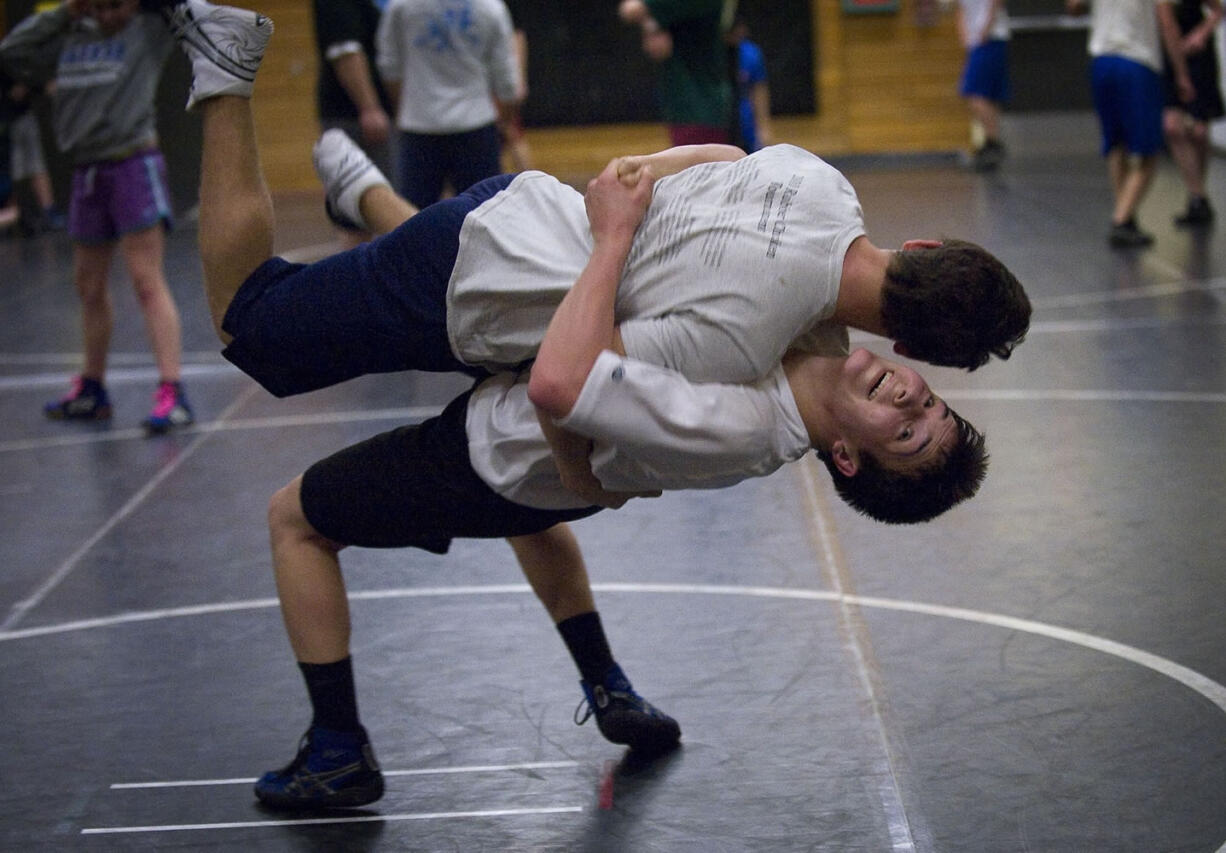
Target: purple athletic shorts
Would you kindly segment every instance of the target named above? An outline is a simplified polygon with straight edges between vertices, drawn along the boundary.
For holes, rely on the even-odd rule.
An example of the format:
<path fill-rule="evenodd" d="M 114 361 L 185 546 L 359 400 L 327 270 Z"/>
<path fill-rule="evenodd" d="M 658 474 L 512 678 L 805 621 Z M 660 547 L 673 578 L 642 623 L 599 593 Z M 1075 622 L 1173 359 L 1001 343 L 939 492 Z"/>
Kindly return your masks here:
<path fill-rule="evenodd" d="M 96 162 L 74 168 L 69 209 L 68 232 L 75 241 L 86 244 L 97 244 L 115 241 L 124 234 L 145 230 L 161 222 L 168 229 L 172 223 L 170 202 L 164 158 L 159 150 L 150 149 L 121 160 Z"/>

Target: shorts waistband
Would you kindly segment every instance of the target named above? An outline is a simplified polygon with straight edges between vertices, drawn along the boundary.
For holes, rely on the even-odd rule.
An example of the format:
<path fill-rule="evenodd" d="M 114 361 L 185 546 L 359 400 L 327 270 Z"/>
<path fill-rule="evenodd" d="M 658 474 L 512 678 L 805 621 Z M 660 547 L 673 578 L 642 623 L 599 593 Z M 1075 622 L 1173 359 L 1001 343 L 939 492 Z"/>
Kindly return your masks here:
<path fill-rule="evenodd" d="M 149 153 L 155 153 L 159 151 L 158 140 L 154 139 L 146 139 L 125 148 L 112 152 L 105 157 L 79 161 L 74 164 L 78 167 L 87 167 L 96 165 L 121 162 L 136 156 Z"/>

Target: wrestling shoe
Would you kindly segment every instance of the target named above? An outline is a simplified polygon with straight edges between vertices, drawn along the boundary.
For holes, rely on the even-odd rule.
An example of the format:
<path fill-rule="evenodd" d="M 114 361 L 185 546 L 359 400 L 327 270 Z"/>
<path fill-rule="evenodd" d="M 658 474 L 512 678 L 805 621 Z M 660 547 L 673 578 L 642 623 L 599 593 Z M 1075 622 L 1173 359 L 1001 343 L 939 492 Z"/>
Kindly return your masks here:
<path fill-rule="evenodd" d="M 189 111 L 202 100 L 220 95 L 251 96 L 256 73 L 273 30 L 273 22 L 268 17 L 253 11 L 226 6 L 215 5 L 204 0 L 181 0 L 164 5 L 162 12 L 177 40 L 191 61 L 193 76 L 187 104 Z"/>
<path fill-rule="evenodd" d="M 112 409 L 106 389 L 98 380 L 78 376 L 73 378 L 71 387 L 67 395 L 56 401 L 44 405 L 44 416 L 54 420 L 108 420 L 112 415 Z"/>
<path fill-rule="evenodd" d="M 1214 218 L 1214 212 L 1207 199 L 1202 196 L 1194 196 L 1189 198 L 1186 210 L 1174 217 L 1174 223 L 1178 226 L 1184 227 L 1206 225 L 1211 223 Z"/>
<path fill-rule="evenodd" d="M 155 392 L 153 407 L 148 417 L 142 423 L 149 434 L 162 434 L 174 427 L 189 425 L 194 422 L 194 415 L 180 382 L 161 382 Z"/>
<path fill-rule="evenodd" d="M 1123 223 L 1113 224 L 1108 235 L 1108 240 L 1111 246 L 1118 248 L 1140 248 L 1148 246 L 1153 243 L 1154 239 L 1152 235 L 1139 229 L 1134 219 L 1130 219 Z"/>
<path fill-rule="evenodd" d="M 601 734 L 612 743 L 627 745 L 632 751 L 650 755 L 659 754 L 674 748 L 680 739 L 681 731 L 677 722 L 637 694 L 619 666 L 615 663 L 605 675 L 603 683 L 594 685 L 583 679 L 580 683 L 586 697 L 575 710 L 575 722 L 581 726 L 594 715 Z M 587 709 L 580 718 L 586 702 Z"/>
<path fill-rule="evenodd" d="M 332 129 L 323 133 L 313 148 L 313 160 L 316 172 L 326 191 L 325 209 L 330 219 L 342 227 L 367 231 L 371 230 L 361 215 L 360 202 L 363 192 L 374 186 L 391 184 L 361 148 L 342 130 Z"/>
<path fill-rule="evenodd" d="M 350 808 L 377 801 L 384 793 L 384 781 L 365 730 L 342 732 L 313 727 L 301 738 L 298 754 L 285 768 L 265 773 L 254 785 L 255 796 L 263 803 L 274 808 L 291 809 Z"/>

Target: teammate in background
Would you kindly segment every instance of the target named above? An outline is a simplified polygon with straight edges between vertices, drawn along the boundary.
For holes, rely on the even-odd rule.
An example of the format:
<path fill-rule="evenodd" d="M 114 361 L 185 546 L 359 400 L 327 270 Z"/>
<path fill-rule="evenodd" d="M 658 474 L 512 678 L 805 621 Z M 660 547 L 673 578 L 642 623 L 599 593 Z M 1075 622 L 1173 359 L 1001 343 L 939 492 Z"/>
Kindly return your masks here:
<path fill-rule="evenodd" d="M 1185 104 L 1196 94 L 1188 73 L 1173 9 L 1174 0 L 1097 0 L 1090 6 L 1091 22 L 1089 43 L 1093 96 L 1102 134 L 1101 151 L 1105 158 L 1114 199 L 1108 235 L 1109 245 L 1119 248 L 1139 248 L 1152 244 L 1153 236 L 1139 228 L 1135 214 L 1149 189 L 1163 143 L 1162 112 L 1163 105 L 1162 74 L 1164 49 L 1170 62 L 1178 99 Z M 1065 0 L 1070 13 L 1085 13 L 1088 0 Z"/>
<path fill-rule="evenodd" d="M 376 70 L 375 39 L 380 15 L 379 8 L 370 0 L 313 0 L 314 23 L 319 59 L 319 73 L 317 83 L 317 107 L 322 131 L 337 128 L 346 132 L 386 174 L 394 174 L 392 148 L 391 101 Z M 369 238 L 370 234 L 339 225 L 343 247 L 349 247 Z"/>
<path fill-rule="evenodd" d="M 181 336 L 179 315 L 163 271 L 164 234 L 172 222 L 164 159 L 158 147 L 154 100 L 162 68 L 175 43 L 159 15 L 142 11 L 138 0 L 68 0 L 61 5 L 25 19 L 0 45 L 0 63 L 15 78 L 54 68 L 54 118 L 58 146 L 74 163 L 68 229 L 73 242 L 73 279 L 81 299 L 85 361 L 67 396 L 45 405 L 45 415 L 51 419 L 108 420 L 113 412 L 104 382 L 113 321 L 108 285 L 109 269 L 117 248 L 123 258 L 136 292 L 160 376 L 152 409 L 143 424 L 151 435 L 191 423 L 194 417 L 181 383 Z M 33 85 L 49 82 L 31 78 Z"/>
<path fill-rule="evenodd" d="M 1163 120 L 1167 146 L 1183 180 L 1188 195 L 1187 210 L 1175 216 L 1175 224 L 1181 226 L 1205 226 L 1213 221 L 1214 213 L 1204 189 L 1209 159 L 1209 122 L 1225 115 L 1214 34 L 1223 17 L 1222 0 L 1178 0 L 1175 10 L 1181 36 L 1180 42 L 1195 95 L 1193 99 L 1185 101 L 1180 98 L 1173 68 L 1169 58 L 1165 64 L 1166 104 Z"/>
<path fill-rule="evenodd" d="M 989 171 L 999 168 L 1006 150 L 1000 140 L 1000 116 L 1002 105 L 1009 100 L 1008 43 L 1010 32 L 1004 0 L 959 0 L 958 15 L 958 32 L 968 54 L 959 86 L 959 91 L 984 138 L 973 153 L 972 164 L 977 171 Z"/>
<path fill-rule="evenodd" d="M 734 51 L 736 65 L 735 73 L 739 146 L 750 153 L 775 143 L 771 117 L 770 91 L 763 52 L 759 46 L 748 38 L 748 26 L 744 19 L 737 17 L 728 33 L 728 40 Z"/>

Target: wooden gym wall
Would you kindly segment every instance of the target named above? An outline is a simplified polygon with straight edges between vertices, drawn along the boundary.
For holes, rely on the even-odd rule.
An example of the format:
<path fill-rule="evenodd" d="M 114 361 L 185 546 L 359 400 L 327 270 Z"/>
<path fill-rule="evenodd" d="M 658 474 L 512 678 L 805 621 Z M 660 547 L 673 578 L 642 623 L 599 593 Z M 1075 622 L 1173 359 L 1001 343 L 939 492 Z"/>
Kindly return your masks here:
<path fill-rule="evenodd" d="M 940 14 L 932 26 L 917 25 L 915 0 L 903 0 L 897 14 L 845 15 L 838 0 L 810 0 L 818 115 L 788 117 L 779 121 L 780 140 L 798 143 L 824 154 L 954 150 L 966 146 L 968 121 L 955 89 L 963 58 L 951 13 Z M 276 21 L 276 32 L 257 82 L 256 119 L 267 179 L 274 191 L 316 188 L 308 151 L 318 131 L 314 100 L 316 61 L 310 4 L 301 0 L 261 0 L 241 4 L 263 10 Z M 576 164 L 575 154 L 559 150 L 592 136 L 597 159 L 623 139 L 631 151 L 645 144 L 663 144 L 658 128 L 590 128 L 529 131 L 540 168 L 551 168 L 551 162 Z M 621 27 L 613 17 L 614 0 L 608 0 L 611 27 Z M 531 63 L 549 62 L 548 57 L 532 54 Z M 547 93 L 535 90 L 532 96 L 547 97 Z"/>

